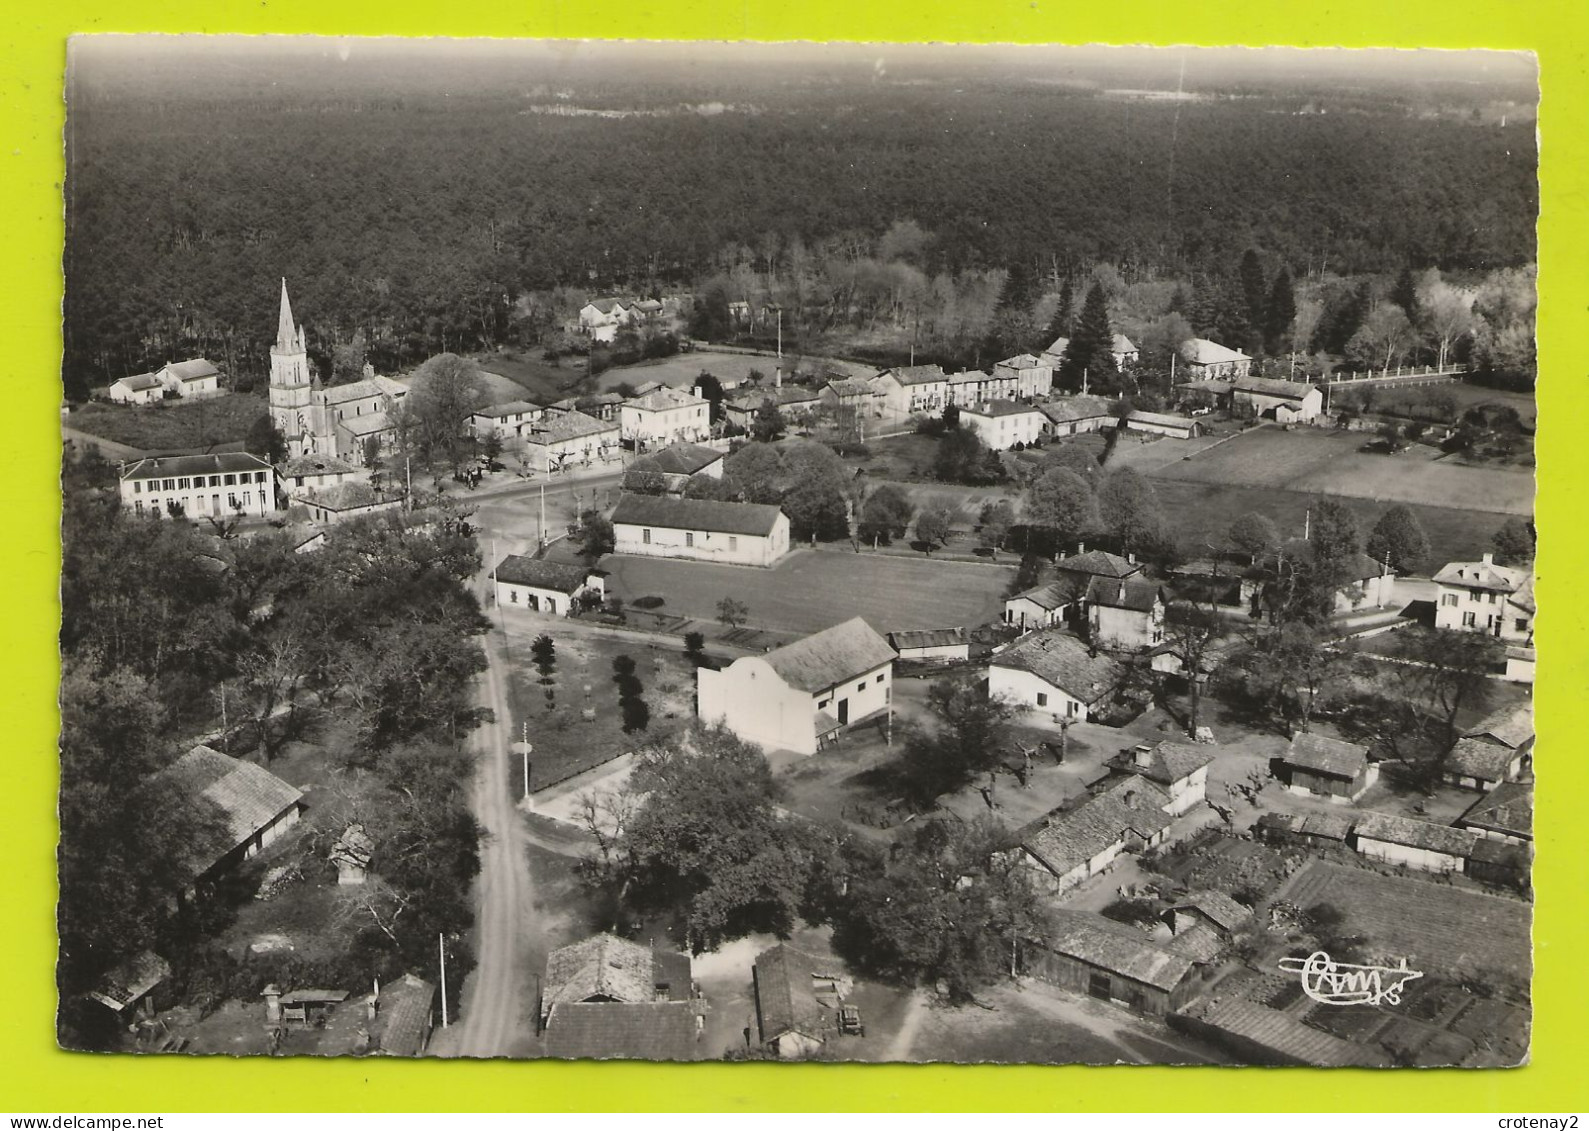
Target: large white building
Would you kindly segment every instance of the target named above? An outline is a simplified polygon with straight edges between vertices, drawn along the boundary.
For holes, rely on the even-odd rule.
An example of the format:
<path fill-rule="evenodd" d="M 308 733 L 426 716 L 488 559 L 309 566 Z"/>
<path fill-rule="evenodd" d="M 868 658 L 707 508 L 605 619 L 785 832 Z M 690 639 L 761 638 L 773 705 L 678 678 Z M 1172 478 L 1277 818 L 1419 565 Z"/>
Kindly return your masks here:
<path fill-rule="evenodd" d="M 548 409 L 528 426 L 524 434 L 526 459 L 534 470 L 549 473 L 601 465 L 621 459 L 620 432 L 618 423 L 597 419 L 580 411 Z"/>
<path fill-rule="evenodd" d="M 140 516 L 200 518 L 204 517 L 263 516 L 276 510 L 275 471 L 265 459 L 248 453 L 218 453 L 145 459 L 127 465 L 121 470 L 119 487 L 122 504 Z"/>
<path fill-rule="evenodd" d="M 1029 399 L 1050 396 L 1052 389 L 1054 367 L 1051 362 L 1029 353 L 1023 353 L 999 362 L 994 367 L 995 376 L 1009 379 L 1013 385 L 1013 397 Z"/>
<path fill-rule="evenodd" d="M 940 413 L 949 401 L 949 375 L 938 365 L 916 365 L 885 370 L 874 379 L 874 386 L 879 392 L 887 408 L 897 415 L 930 414 Z"/>
<path fill-rule="evenodd" d="M 1491 553 L 1485 553 L 1479 562 L 1451 562 L 1432 578 L 1437 585 L 1436 628 L 1483 632 L 1514 644 L 1532 644 L 1535 607 L 1533 570 L 1527 568 L 1496 565 Z"/>
<path fill-rule="evenodd" d="M 616 553 L 679 558 L 749 566 L 772 566 L 790 547 L 790 521 L 777 506 L 711 500 L 627 494 L 621 498 L 612 515 Z"/>
<path fill-rule="evenodd" d="M 698 713 L 705 722 L 722 725 L 747 742 L 811 755 L 845 728 L 890 709 L 895 650 L 861 618 L 855 618 L 760 656 L 743 656 L 718 672 L 705 667 L 697 669 Z"/>
<path fill-rule="evenodd" d="M 697 443 L 710 437 L 709 405 L 707 401 L 690 393 L 664 386 L 623 402 L 620 408 L 620 423 L 623 440 L 639 451 L 677 443 Z"/>
<path fill-rule="evenodd" d="M 1191 338 L 1181 343 L 1178 349 L 1179 356 L 1192 378 L 1229 380 L 1249 376 L 1251 368 L 1252 358 L 1238 350 L 1232 349 L 1207 339 Z"/>
<path fill-rule="evenodd" d="M 1029 445 L 1043 435 L 1048 425 L 1048 418 L 1037 408 L 1007 400 L 996 400 L 961 409 L 960 428 L 973 430 L 988 448 L 997 451 L 1009 450 L 1016 444 Z"/>

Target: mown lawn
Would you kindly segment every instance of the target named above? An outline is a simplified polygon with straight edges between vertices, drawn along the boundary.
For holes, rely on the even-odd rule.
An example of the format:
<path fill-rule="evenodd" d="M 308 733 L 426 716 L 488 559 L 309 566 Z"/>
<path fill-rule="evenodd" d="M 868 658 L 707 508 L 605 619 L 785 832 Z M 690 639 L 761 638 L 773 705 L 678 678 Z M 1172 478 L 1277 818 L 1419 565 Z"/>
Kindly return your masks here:
<path fill-rule="evenodd" d="M 245 440 L 250 430 L 268 411 L 266 398 L 250 394 L 224 394 L 215 398 L 187 401 L 167 401 L 145 406 L 128 406 L 94 403 L 84 406 L 64 420 L 70 428 L 154 454 L 189 449 L 205 450 Z"/>

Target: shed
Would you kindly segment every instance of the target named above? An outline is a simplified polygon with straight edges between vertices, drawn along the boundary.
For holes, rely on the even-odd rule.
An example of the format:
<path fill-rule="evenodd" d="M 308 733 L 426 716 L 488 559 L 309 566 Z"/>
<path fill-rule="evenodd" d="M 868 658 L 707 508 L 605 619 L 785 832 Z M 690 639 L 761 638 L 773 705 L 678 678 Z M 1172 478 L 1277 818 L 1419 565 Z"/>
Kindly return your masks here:
<path fill-rule="evenodd" d="M 1365 813 L 1355 821 L 1349 843 L 1359 852 L 1369 858 L 1431 872 L 1446 873 L 1464 871 L 1466 860 L 1478 838 L 1473 833 L 1452 827 L 1384 813 Z"/>
<path fill-rule="evenodd" d="M 1335 803 L 1347 804 L 1359 799 L 1378 778 L 1378 766 L 1369 763 L 1367 747 L 1309 732 L 1298 732 L 1280 761 L 1286 788 L 1294 793 L 1322 796 Z"/>
<path fill-rule="evenodd" d="M 145 950 L 121 962 L 102 977 L 94 990 L 90 991 L 87 996 L 117 1014 L 124 1016 L 136 1011 L 153 1012 L 152 993 L 171 976 L 171 968 L 166 961 L 151 951 Z"/>
<path fill-rule="evenodd" d="M 1196 985 L 1189 976 L 1196 965 L 1191 958 L 1154 943 L 1140 931 L 1086 911 L 1058 910 L 1051 912 L 1052 930 L 1035 951 L 1029 951 L 1026 957 L 1029 972 L 1044 981 L 1151 1016 L 1161 1016 L 1181 1007 L 1191 998 Z"/>
<path fill-rule="evenodd" d="M 943 662 L 969 659 L 970 641 L 963 627 L 954 628 L 896 631 L 888 633 L 888 641 L 899 655 L 900 661 L 934 661 Z"/>
<path fill-rule="evenodd" d="M 758 955 L 753 966 L 753 984 L 759 1042 L 782 1057 L 791 1058 L 812 1054 L 836 1031 L 835 1012 L 839 1003 L 839 978 L 832 961 L 822 960 L 780 943 Z"/>

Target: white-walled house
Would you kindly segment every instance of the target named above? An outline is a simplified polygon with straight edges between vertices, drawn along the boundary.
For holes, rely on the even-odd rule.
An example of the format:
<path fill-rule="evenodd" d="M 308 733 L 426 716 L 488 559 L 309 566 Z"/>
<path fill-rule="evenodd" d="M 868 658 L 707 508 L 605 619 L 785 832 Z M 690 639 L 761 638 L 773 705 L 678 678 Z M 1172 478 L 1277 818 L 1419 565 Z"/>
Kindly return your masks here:
<path fill-rule="evenodd" d="M 122 504 L 138 515 L 168 516 L 172 502 L 178 506 L 183 517 L 251 515 L 262 517 L 276 510 L 275 470 L 265 459 L 248 453 L 216 453 L 212 454 L 143 459 L 129 464 L 121 470 L 119 487 Z"/>
<path fill-rule="evenodd" d="M 1249 376 L 1252 360 L 1250 356 L 1207 339 L 1192 338 L 1180 344 L 1178 351 L 1180 358 L 1194 379 L 1218 378 L 1225 381 Z"/>
<path fill-rule="evenodd" d="M 1113 696 L 1122 681 L 1125 669 L 1109 656 L 1094 653 L 1081 640 L 1058 629 L 1049 628 L 1032 633 L 991 658 L 988 685 L 990 696 L 1002 696 L 1022 707 L 1050 714 L 1059 721 L 1084 722 Z"/>
<path fill-rule="evenodd" d="M 678 443 L 651 453 L 649 458 L 666 481 L 668 492 L 682 493 L 692 480 L 698 478 L 722 479 L 723 475 L 725 453 L 714 448 L 695 444 Z"/>
<path fill-rule="evenodd" d="M 119 404 L 143 405 L 163 399 L 166 387 L 156 373 L 144 373 L 121 378 L 111 384 L 108 389 L 109 400 Z"/>
<path fill-rule="evenodd" d="M 579 330 L 597 342 L 612 342 L 619 329 L 632 323 L 634 318 L 631 304 L 622 298 L 601 298 L 587 303 L 579 312 Z"/>
<path fill-rule="evenodd" d="M 1207 745 L 1166 741 L 1151 745 L 1138 745 L 1133 750 L 1119 756 L 1111 765 L 1124 772 L 1151 781 L 1164 790 L 1169 800 L 1163 809 L 1172 816 L 1180 816 L 1206 800 L 1206 784 L 1208 768 L 1215 755 Z"/>
<path fill-rule="evenodd" d="M 996 400 L 961 409 L 960 428 L 973 430 L 989 448 L 996 451 L 1008 450 L 1018 443 L 1025 446 L 1040 438 L 1046 430 L 1048 419 L 1039 409 L 1007 400 Z"/>
<path fill-rule="evenodd" d="M 637 451 L 679 443 L 694 443 L 710 438 L 709 402 L 688 392 L 663 386 L 623 402 L 619 409 L 622 439 Z"/>
<path fill-rule="evenodd" d="M 1464 732 L 1440 764 L 1441 781 L 1466 789 L 1489 790 L 1503 783 L 1517 781 L 1531 766 L 1531 755 L 1535 740 L 1532 703 L 1527 700 L 1520 705 L 1494 713 Z"/>
<path fill-rule="evenodd" d="M 1013 398 L 1016 394 L 1017 381 L 1013 372 L 996 370 L 991 374 L 978 370 L 973 370 L 952 374 L 948 378 L 948 402 L 962 408 L 970 407 L 989 400 Z"/>
<path fill-rule="evenodd" d="M 370 480 L 370 471 L 333 455 L 304 455 L 290 458 L 278 466 L 276 470 L 283 491 L 290 494 L 304 490 L 316 490 L 338 486 L 344 483 Z"/>
<path fill-rule="evenodd" d="M 538 472 L 551 473 L 579 467 L 583 468 L 617 461 L 621 456 L 618 423 L 600 420 L 577 411 L 549 410 L 529 425 L 525 437 L 525 451 L 531 467 Z"/>
<path fill-rule="evenodd" d="M 1282 424 L 1306 422 L 1318 417 L 1323 409 L 1322 387 L 1309 383 L 1249 376 L 1236 377 L 1230 388 L 1233 409 L 1247 407 L 1255 417 L 1273 419 Z"/>
<path fill-rule="evenodd" d="M 1483 632 L 1510 643 L 1531 644 L 1533 635 L 1534 600 L 1532 570 L 1522 567 L 1501 566 L 1494 563 L 1492 554 L 1486 552 L 1478 562 L 1452 562 L 1436 573 L 1433 579 L 1437 586 L 1436 628 Z"/>
<path fill-rule="evenodd" d="M 1047 433 L 1052 436 L 1060 437 L 1112 429 L 1117 423 L 1118 417 L 1104 398 L 1090 395 L 1074 395 L 1052 399 L 1036 406 L 1044 415 L 1048 422 Z"/>
<path fill-rule="evenodd" d="M 996 363 L 994 367 L 994 376 L 1005 378 L 1012 383 L 1013 392 L 1005 395 L 1028 399 L 1046 397 L 1051 394 L 1054 368 L 1052 364 L 1033 354 L 1023 353 Z"/>
<path fill-rule="evenodd" d="M 899 416 L 919 413 L 932 414 L 940 413 L 949 401 L 949 375 L 938 365 L 917 365 L 884 370 L 873 382 L 887 407 Z"/>
<path fill-rule="evenodd" d="M 1370 812 L 1358 817 L 1354 822 L 1349 842 L 1358 852 L 1369 858 L 1410 868 L 1442 874 L 1464 872 L 1466 859 L 1472 852 L 1477 836 L 1466 830 L 1386 813 Z"/>
<path fill-rule="evenodd" d="M 470 416 L 470 425 L 475 437 L 482 439 L 493 435 L 504 441 L 522 439 L 534 422 L 540 418 L 544 410 L 541 406 L 521 399 L 492 405 L 477 410 Z"/>
<path fill-rule="evenodd" d="M 677 558 L 761 567 L 772 566 L 790 547 L 790 521 L 777 506 L 711 500 L 624 494 L 612 514 L 616 553 Z"/>
<path fill-rule="evenodd" d="M 205 358 L 198 358 L 185 361 L 168 363 L 155 374 L 163 385 L 180 398 L 187 398 L 217 395 L 220 391 L 219 384 L 220 375 L 215 365 Z"/>
<path fill-rule="evenodd" d="M 1097 793 L 1051 812 L 1020 831 L 1019 861 L 1028 868 L 1038 890 L 1051 898 L 1060 896 L 1092 876 L 1103 872 L 1122 854 L 1154 847 L 1164 842 L 1173 819 L 1167 809 L 1171 799 L 1152 782 L 1122 778 Z"/>
<path fill-rule="evenodd" d="M 493 571 L 495 597 L 498 608 L 517 609 L 554 615 L 568 615 L 583 594 L 592 593 L 599 599 L 605 599 L 605 572 L 584 567 L 547 561 L 520 555 L 508 555 Z"/>
<path fill-rule="evenodd" d="M 862 619 L 857 617 L 760 656 L 743 656 L 718 672 L 705 667 L 697 669 L 698 715 L 709 724 L 721 724 L 745 741 L 804 754 L 814 754 L 820 746 L 834 739 L 842 729 L 890 709 L 895 650 Z"/>
<path fill-rule="evenodd" d="M 1163 642 L 1166 605 L 1162 588 L 1158 583 L 1137 578 L 1121 579 L 1094 577 L 1086 588 L 1085 605 L 1092 641 L 1099 647 L 1120 650 L 1132 650 L 1157 646 Z"/>

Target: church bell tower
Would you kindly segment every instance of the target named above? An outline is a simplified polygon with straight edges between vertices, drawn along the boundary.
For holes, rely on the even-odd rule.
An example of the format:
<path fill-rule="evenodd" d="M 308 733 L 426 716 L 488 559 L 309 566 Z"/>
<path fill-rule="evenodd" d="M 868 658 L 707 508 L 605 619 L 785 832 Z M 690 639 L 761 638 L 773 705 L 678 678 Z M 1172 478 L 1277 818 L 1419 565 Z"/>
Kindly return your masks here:
<path fill-rule="evenodd" d="M 317 449 L 313 378 L 310 371 L 303 328 L 294 323 L 285 280 L 282 278 L 277 337 L 271 348 L 271 370 L 269 390 L 269 407 L 272 421 L 286 438 L 289 456 L 313 454 Z"/>

